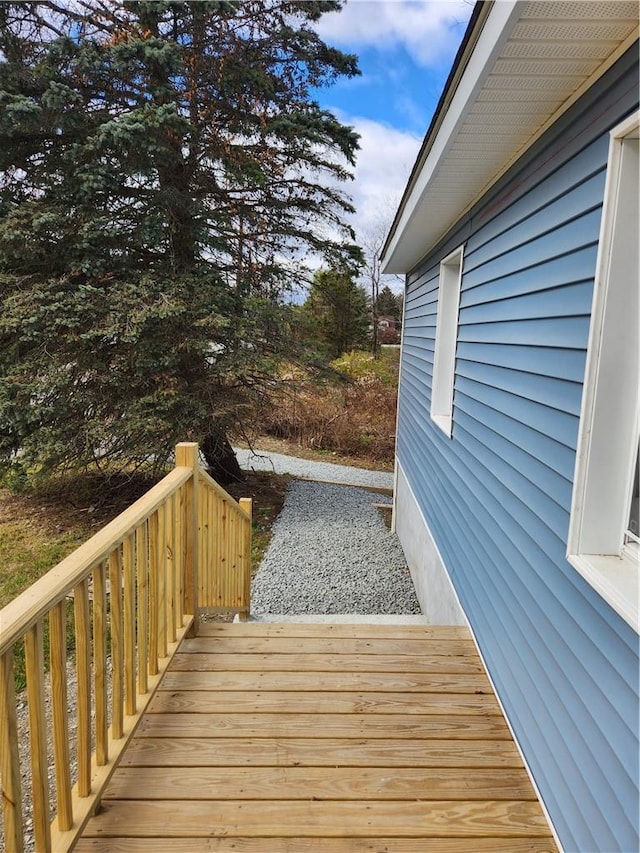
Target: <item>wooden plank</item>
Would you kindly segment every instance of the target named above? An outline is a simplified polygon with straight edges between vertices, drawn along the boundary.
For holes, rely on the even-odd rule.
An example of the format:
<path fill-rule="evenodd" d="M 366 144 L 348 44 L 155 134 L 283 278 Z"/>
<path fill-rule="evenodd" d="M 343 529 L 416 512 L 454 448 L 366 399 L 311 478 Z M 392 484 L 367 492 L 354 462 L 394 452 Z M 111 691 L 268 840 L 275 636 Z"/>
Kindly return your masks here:
<path fill-rule="evenodd" d="M 169 714 L 148 714 L 142 720 L 139 731 L 140 736 L 153 737 L 200 737 L 231 736 L 239 738 L 312 736 L 318 738 L 377 738 L 382 738 L 509 739 L 510 733 L 503 718 L 497 715 L 483 716 L 413 715 L 405 719 L 401 715 L 369 714 L 248 714 L 184 713 L 179 715 Z"/>
<path fill-rule="evenodd" d="M 491 692 L 490 684 L 485 674 L 410 673 L 383 672 L 379 673 L 359 672 L 316 672 L 311 678 L 309 673 L 268 671 L 248 672 L 193 672 L 169 671 L 163 680 L 161 689 L 173 691 L 188 690 L 252 691 L 265 690 L 338 692 L 343 691 L 358 691 L 418 693 L 435 693 L 439 692 L 460 693 Z"/>
<path fill-rule="evenodd" d="M 228 527 L 229 549 L 229 562 L 227 574 L 227 579 L 228 583 L 227 588 L 225 604 L 229 607 L 235 600 L 238 576 L 239 560 L 238 533 L 238 521 L 237 516 L 232 505 L 228 505 Z"/>
<path fill-rule="evenodd" d="M 273 655 L 265 654 L 182 654 L 182 646 L 172 663 L 172 671 L 197 671 L 201 672 L 220 671 L 238 672 L 247 671 L 318 672 L 350 672 L 455 673 L 482 673 L 483 669 L 479 658 L 470 655 L 457 657 L 438 654 L 410 655 L 394 654 L 365 655 L 301 654 L 294 653 Z"/>
<path fill-rule="evenodd" d="M 32 782 L 33 826 L 36 850 L 47 852 L 51 850 L 47 745 L 47 727 L 45 709 L 43 623 L 38 621 L 25 635 L 25 656 L 27 683 L 30 747 L 30 757 Z"/>
<path fill-rule="evenodd" d="M 184 467 L 191 470 L 191 477 L 184 485 L 181 492 L 183 498 L 182 509 L 182 514 L 178 524 L 182 531 L 181 541 L 182 547 L 182 563 L 184 586 L 182 591 L 184 598 L 184 612 L 194 615 L 193 629 L 197 634 L 198 619 L 197 614 L 198 604 L 199 576 L 198 560 L 199 556 L 198 539 L 198 480 L 199 476 L 198 445 L 192 442 L 184 442 L 176 445 L 176 466 Z"/>
<path fill-rule="evenodd" d="M 253 512 L 252 498 L 241 498 L 239 504 L 242 510 L 249 516 L 249 520 L 243 519 L 241 523 L 242 533 L 242 581 L 241 579 L 243 613 L 247 618 L 250 608 L 251 582 L 251 558 L 252 536 L 252 525 L 251 520 Z"/>
<path fill-rule="evenodd" d="M 118 769 L 102 799 L 140 799 L 143 791 L 145 800 L 277 800 L 406 800 L 411 799 L 434 800 L 537 800 L 526 774 L 519 770 L 466 769 L 462 774 L 459 768 L 403 768 L 401 772 L 390 773 L 388 768 L 290 767 L 190 768 L 188 773 L 181 772 L 167 773 L 166 767 Z"/>
<path fill-rule="evenodd" d="M 355 714 L 398 714 L 407 715 L 426 714 L 473 715 L 502 714 L 494 694 L 478 694 L 432 693 L 408 695 L 403 693 L 343 692 L 323 693 L 319 692 L 267 691 L 163 691 L 155 696 L 148 710 L 152 713 L 176 714 L 183 713 L 205 713 L 213 709 L 218 713 Z"/>
<path fill-rule="evenodd" d="M 225 801 L 183 802 L 177 810 L 171 801 L 110 801 L 104 802 L 101 812 L 87 826 L 85 836 L 120 835 L 124 824 L 132 837 L 160 837 L 166 840 L 173 837 L 226 836 L 312 836 L 339 837 L 347 835 L 357 837 L 386 835 L 401 837 L 475 837 L 485 835 L 501 837 L 545 837 L 551 834 L 537 801 L 482 801 L 472 802 L 440 801 L 419 802 L 411 801 L 393 802 L 377 801 L 364 805 L 360 802 L 270 801 L 259 808 L 244 801 Z"/>
<path fill-rule="evenodd" d="M 137 631 L 137 690 L 139 694 L 146 694 L 148 690 L 149 610 L 149 574 L 147 525 L 145 521 L 135 532 L 137 599 L 136 617 Z"/>
<path fill-rule="evenodd" d="M 148 675 L 156 675 L 158 671 L 160 619 L 160 610 L 164 608 L 164 601 L 160 597 L 160 572 L 159 557 L 161 548 L 158 509 L 149 519 L 147 524 L 148 532 L 148 583 L 149 627 L 148 668 Z"/>
<path fill-rule="evenodd" d="M 124 665 L 122 590 L 122 559 L 120 546 L 109 555 L 110 612 L 111 646 L 112 680 L 111 715 L 111 735 L 116 741 L 123 736 L 123 707 Z"/>
<path fill-rule="evenodd" d="M 172 520 L 171 567 L 171 578 L 174 586 L 173 595 L 174 622 L 168 640 L 173 641 L 176 632 L 183 624 L 182 576 L 182 529 L 180 520 L 183 512 L 182 506 L 184 486 L 171 498 L 172 508 Z"/>
<path fill-rule="evenodd" d="M 209 575 L 209 556 L 208 551 L 206 510 L 207 496 L 205 483 L 201 482 L 198 485 L 198 547 L 200 554 L 200 574 L 198 578 L 198 603 L 202 606 L 206 606 L 209 602 L 209 597 L 207 587 L 207 582 Z"/>
<path fill-rule="evenodd" d="M 220 501 L 217 528 L 220 545 L 219 568 L 219 588 L 218 602 L 221 606 L 225 606 L 226 600 L 228 584 L 228 577 L 230 561 L 229 523 L 228 502 L 224 499 Z"/>
<path fill-rule="evenodd" d="M 216 545 L 214 558 L 216 562 L 216 571 L 213 578 L 211 606 L 224 607 L 227 591 L 228 560 L 227 517 L 227 510 L 228 504 L 227 500 L 216 494 L 214 499 L 213 506 L 212 530 Z"/>
<path fill-rule="evenodd" d="M 166 658 L 168 653 L 168 625 L 172 615 L 173 604 L 172 599 L 172 589 L 168 582 L 168 557 L 167 534 L 168 514 L 170 513 L 171 501 L 167 502 L 159 507 L 157 512 L 158 522 L 158 600 L 159 604 L 158 619 L 158 653 L 161 658 Z"/>
<path fill-rule="evenodd" d="M 295 641 L 295 650 L 298 654 L 368 655 L 386 655 L 421 656 L 426 654 L 435 655 L 459 656 L 470 655 L 475 657 L 477 653 L 472 640 L 457 639 L 447 640 L 434 639 L 424 640 L 420 639 L 350 638 L 299 637 Z M 195 637 L 184 642 L 180 652 L 184 654 L 195 654 L 204 653 L 208 655 L 227 654 L 291 654 L 293 644 L 292 640 L 284 636 L 270 637 L 237 637 L 223 636 L 219 638 Z"/>
<path fill-rule="evenodd" d="M 217 606 L 221 603 L 221 589 L 222 573 L 221 569 L 222 545 L 220 537 L 220 516 L 222 509 L 222 499 L 215 491 L 212 495 L 210 510 L 211 540 L 211 555 L 212 565 L 216 567 L 211 576 L 211 590 L 210 605 Z"/>
<path fill-rule="evenodd" d="M 57 828 L 63 831 L 69 830 L 73 823 L 73 817 L 71 801 L 71 786 L 68 726 L 66 657 L 65 619 L 66 609 L 64 600 L 53 607 L 49 614 L 50 642 L 51 697 L 53 726 L 53 736 L 57 805 Z"/>
<path fill-rule="evenodd" d="M 91 791 L 91 649 L 88 582 L 84 581 L 74 588 L 75 649 L 77 682 L 77 753 L 76 757 L 77 767 L 77 787 L 80 797 L 87 797 Z"/>
<path fill-rule="evenodd" d="M 558 853 L 555 845 L 550 838 L 527 839 L 523 838 L 487 838 L 473 837 L 449 839 L 438 839 L 430 838 L 417 850 L 415 840 L 394 838 L 357 838 L 344 836 L 339 838 L 296 837 L 290 838 L 261 837 L 251 838 L 233 836 L 233 838 L 199 838 L 197 844 L 199 853 L 423 853 L 498 853 Z M 74 849 L 77 853 L 148 853 L 150 844 L 149 838 L 132 838 L 111 837 L 107 838 L 83 838 Z M 171 853 L 194 853 L 194 838 L 171 838 Z"/>
<path fill-rule="evenodd" d="M 94 670 L 95 726 L 96 760 L 98 765 L 105 765 L 108 760 L 108 706 L 107 683 L 107 623 L 106 578 L 105 565 L 103 562 L 93 570 L 93 630 L 94 646 L 93 650 Z"/>
<path fill-rule="evenodd" d="M 4 839 L 7 849 L 19 853 L 23 848 L 21 777 L 18 750 L 17 718 L 13 658 L 13 648 L 9 648 L 0 657 L 0 771 L 2 782 L 2 808 L 4 831 Z"/>
<path fill-rule="evenodd" d="M 234 637 L 277 637 L 298 638 L 302 637 L 378 639 L 459 639 L 466 640 L 471 639 L 469 628 L 461 626 L 441 626 L 385 623 L 381 624 L 292 622 L 286 623 L 253 622 L 233 623 L 212 623 L 203 623 L 198 637 Z"/>
<path fill-rule="evenodd" d="M 322 766 L 389 767 L 520 768 L 524 774 L 521 756 L 512 740 L 372 739 L 364 737 L 360 739 L 336 738 L 329 740 L 312 737 L 282 738 L 232 738 L 195 737 L 169 738 L 135 737 L 121 760 L 121 766 L 152 766 L 178 768 L 169 772 L 185 772 L 184 768 L 195 767 L 250 766 Z"/>
<path fill-rule="evenodd" d="M 125 540 L 123 546 L 123 594 L 124 604 L 123 608 L 124 644 L 124 675 L 125 713 L 130 716 L 135 714 L 137 705 L 136 690 L 136 668 L 135 645 L 136 618 L 135 597 L 135 565 L 133 536 L 128 536 Z"/>

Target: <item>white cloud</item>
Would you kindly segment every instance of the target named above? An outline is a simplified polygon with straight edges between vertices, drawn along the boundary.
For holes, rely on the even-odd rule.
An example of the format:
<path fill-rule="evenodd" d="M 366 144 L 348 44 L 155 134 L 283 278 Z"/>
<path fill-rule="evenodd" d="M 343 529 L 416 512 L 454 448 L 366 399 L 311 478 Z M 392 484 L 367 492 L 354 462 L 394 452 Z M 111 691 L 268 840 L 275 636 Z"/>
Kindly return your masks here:
<path fill-rule="evenodd" d="M 324 15 L 317 25 L 318 33 L 328 42 L 336 47 L 354 50 L 365 47 L 372 47 L 384 51 L 403 46 L 418 65 L 430 66 L 449 59 L 460 41 L 460 24 L 467 24 L 474 3 L 469 0 L 349 0 L 341 11 Z"/>
<path fill-rule="evenodd" d="M 420 147 L 421 138 L 415 135 L 369 119 L 342 116 L 341 121 L 353 126 L 361 136 L 354 181 L 346 187 L 353 200 L 357 211 L 353 224 L 359 236 L 372 231 L 382 221 L 390 223 L 395 213 Z"/>
<path fill-rule="evenodd" d="M 422 139 L 416 135 L 367 118 L 349 116 L 335 111 L 341 122 L 354 127 L 360 135 L 360 144 L 353 181 L 340 186 L 352 197 L 356 213 L 349 219 L 355 230 L 357 240 L 367 254 L 367 246 L 385 239 L 394 217 L 419 150 Z M 402 281 L 396 276 L 383 276 L 383 284 L 387 284 L 395 291 L 402 290 Z"/>

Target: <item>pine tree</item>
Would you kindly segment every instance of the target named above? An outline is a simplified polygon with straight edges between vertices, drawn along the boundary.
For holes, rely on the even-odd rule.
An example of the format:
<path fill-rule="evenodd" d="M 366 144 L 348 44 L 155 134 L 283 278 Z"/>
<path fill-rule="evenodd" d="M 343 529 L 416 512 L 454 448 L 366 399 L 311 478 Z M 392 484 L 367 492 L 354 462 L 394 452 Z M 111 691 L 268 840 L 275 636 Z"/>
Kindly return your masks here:
<path fill-rule="evenodd" d="M 217 477 L 239 474 L 227 439 L 255 398 L 273 383 L 278 359 L 288 339 L 280 312 L 280 296 L 299 279 L 299 260 L 309 251 L 341 264 L 355 263 L 358 253 L 342 217 L 353 208 L 335 182 L 349 178 L 358 137 L 313 100 L 313 89 L 358 72 L 355 58 L 328 47 L 315 33 L 314 22 L 340 2 L 253 0 L 238 2 L 50 2 L 0 4 L 0 443 L 0 462 L 52 469 L 115 460 L 122 465 L 151 454 L 161 465 L 178 439 L 198 440 Z"/>
<path fill-rule="evenodd" d="M 303 306 L 303 320 L 310 343 L 318 348 L 322 354 L 332 359 L 352 350 L 368 346 L 370 335 L 370 314 L 369 301 L 365 292 L 356 282 L 353 275 L 347 271 L 323 270 L 316 273 L 309 295 Z"/>
<path fill-rule="evenodd" d="M 394 318 L 397 322 L 401 318 L 399 301 L 388 285 L 384 285 L 380 290 L 377 301 L 377 312 L 378 316 L 385 316 Z"/>

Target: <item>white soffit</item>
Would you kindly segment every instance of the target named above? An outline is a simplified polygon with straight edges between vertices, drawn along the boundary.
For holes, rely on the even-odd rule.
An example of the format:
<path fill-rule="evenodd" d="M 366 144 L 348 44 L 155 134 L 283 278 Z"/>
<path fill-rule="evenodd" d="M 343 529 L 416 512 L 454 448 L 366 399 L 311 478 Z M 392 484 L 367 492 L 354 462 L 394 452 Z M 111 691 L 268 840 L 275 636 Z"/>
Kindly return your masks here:
<path fill-rule="evenodd" d="M 425 158 L 410 180 L 384 251 L 382 261 L 384 273 L 405 273 L 410 271 L 460 217 L 537 138 L 553 117 L 554 121 L 638 36 L 638 0 L 565 0 L 561 3 L 554 0 L 501 0 L 492 5 L 448 107 L 419 156 Z"/>

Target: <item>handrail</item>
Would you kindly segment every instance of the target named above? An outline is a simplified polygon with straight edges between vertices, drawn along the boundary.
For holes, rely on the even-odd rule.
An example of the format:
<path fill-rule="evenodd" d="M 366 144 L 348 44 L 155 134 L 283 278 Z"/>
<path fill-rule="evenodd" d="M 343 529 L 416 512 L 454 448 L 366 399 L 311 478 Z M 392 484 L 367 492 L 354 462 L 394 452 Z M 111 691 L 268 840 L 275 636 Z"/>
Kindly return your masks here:
<path fill-rule="evenodd" d="M 96 565 L 105 559 L 119 541 L 123 541 L 171 495 L 193 475 L 189 468 L 175 468 L 139 499 L 13 600 L 0 611 L 0 655 L 2 655 L 56 604 L 68 595 L 76 585 L 85 579 Z"/>
<path fill-rule="evenodd" d="M 241 501 L 247 499 L 242 499 L 238 502 L 225 490 L 204 470 L 199 470 L 199 478 L 204 482 L 221 498 L 235 504 L 237 512 L 250 522 L 251 518 L 251 513 L 244 509 L 243 509 Z"/>
<path fill-rule="evenodd" d="M 181 640 L 188 632 L 197 633 L 200 612 L 215 608 L 248 615 L 251 541 L 251 501 L 243 498 L 239 504 L 199 467 L 197 443 L 183 443 L 176 445 L 176 467 L 162 481 L 0 611 L 0 767 L 5 853 L 20 853 L 23 849 L 21 780 L 24 775 L 18 752 L 14 660 L 15 645 L 24 639 L 30 738 L 30 768 L 33 796 L 33 829 L 37 851 L 70 850 L 96 806 L 125 748 Z M 67 689 L 66 602 L 72 597 L 75 646 L 77 733 L 77 782 L 71 786 Z M 56 784 L 57 816 L 50 824 L 44 665 L 44 634 L 49 631 L 52 718 L 51 723 Z M 107 682 L 113 686 L 110 705 L 107 694 Z"/>

